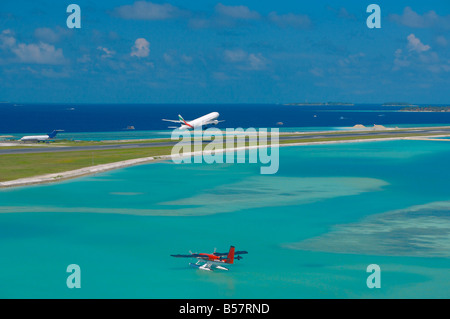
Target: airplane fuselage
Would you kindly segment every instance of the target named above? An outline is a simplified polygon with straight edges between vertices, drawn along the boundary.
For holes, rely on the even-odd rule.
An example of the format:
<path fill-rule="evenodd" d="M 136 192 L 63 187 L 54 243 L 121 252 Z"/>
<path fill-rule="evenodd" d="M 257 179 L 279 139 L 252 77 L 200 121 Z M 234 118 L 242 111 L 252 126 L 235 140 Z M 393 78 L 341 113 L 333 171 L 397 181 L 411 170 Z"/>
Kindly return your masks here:
<path fill-rule="evenodd" d="M 22 137 L 19 141 L 30 142 L 37 142 L 46 141 L 50 139 L 51 138 L 47 135 L 41 135 L 37 136 L 26 136 Z"/>
<path fill-rule="evenodd" d="M 179 129 L 191 129 L 202 128 L 203 126 L 210 125 L 215 125 L 220 121 L 217 121 L 217 118 L 221 115 L 217 112 L 212 112 L 210 113 L 205 115 L 201 117 L 191 121 L 184 121 L 184 124 L 181 125 Z"/>
<path fill-rule="evenodd" d="M 54 130 L 54 131 L 48 134 L 44 135 L 26 136 L 25 136 L 18 140 L 20 141 L 25 142 L 44 142 L 52 139 L 55 138 L 58 133 L 64 131 L 62 130 Z"/>
<path fill-rule="evenodd" d="M 218 262 L 226 263 L 226 259 L 221 259 L 221 257 L 219 256 L 213 255 L 215 254 L 200 253 L 201 257 L 196 257 L 201 260 L 202 260 Z"/>

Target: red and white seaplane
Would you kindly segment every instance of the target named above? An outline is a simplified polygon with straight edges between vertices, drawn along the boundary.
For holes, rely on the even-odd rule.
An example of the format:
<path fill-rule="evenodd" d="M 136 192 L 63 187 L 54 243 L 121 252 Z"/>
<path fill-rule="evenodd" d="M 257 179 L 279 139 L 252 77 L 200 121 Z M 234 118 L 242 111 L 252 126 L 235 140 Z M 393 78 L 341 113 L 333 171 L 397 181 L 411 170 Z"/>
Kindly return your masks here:
<path fill-rule="evenodd" d="M 230 270 L 222 265 L 227 264 L 233 264 L 235 258 L 238 260 L 242 259 L 241 254 L 248 254 L 248 251 L 235 251 L 235 247 L 231 246 L 228 253 L 220 253 L 214 252 L 210 254 L 206 253 L 192 253 L 188 255 L 180 255 L 182 254 L 175 255 L 171 255 L 172 257 L 183 258 L 195 258 L 199 260 L 195 263 L 191 263 L 188 265 L 204 270 L 211 271 L 215 269 L 226 270 Z"/>

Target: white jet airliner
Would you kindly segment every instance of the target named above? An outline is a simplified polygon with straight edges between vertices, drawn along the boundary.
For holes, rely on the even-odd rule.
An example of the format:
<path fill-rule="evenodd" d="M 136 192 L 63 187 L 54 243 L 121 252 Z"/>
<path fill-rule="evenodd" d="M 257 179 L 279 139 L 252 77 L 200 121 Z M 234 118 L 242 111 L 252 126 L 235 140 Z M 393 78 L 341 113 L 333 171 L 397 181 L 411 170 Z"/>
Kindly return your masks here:
<path fill-rule="evenodd" d="M 53 132 L 46 135 L 29 136 L 25 136 L 20 139 L 19 141 L 28 142 L 44 142 L 54 138 L 58 133 L 64 131 L 62 130 L 54 130 Z"/>
<path fill-rule="evenodd" d="M 161 120 L 165 121 L 182 124 L 178 127 L 168 127 L 171 128 L 176 128 L 181 130 L 186 129 L 192 129 L 201 128 L 205 126 L 206 127 L 210 125 L 216 125 L 221 122 L 224 122 L 222 121 L 218 121 L 217 118 L 221 115 L 217 112 L 213 112 L 196 119 L 195 119 L 191 121 L 185 121 L 181 115 L 178 115 L 179 119 L 177 120 L 173 120 L 163 119 Z"/>

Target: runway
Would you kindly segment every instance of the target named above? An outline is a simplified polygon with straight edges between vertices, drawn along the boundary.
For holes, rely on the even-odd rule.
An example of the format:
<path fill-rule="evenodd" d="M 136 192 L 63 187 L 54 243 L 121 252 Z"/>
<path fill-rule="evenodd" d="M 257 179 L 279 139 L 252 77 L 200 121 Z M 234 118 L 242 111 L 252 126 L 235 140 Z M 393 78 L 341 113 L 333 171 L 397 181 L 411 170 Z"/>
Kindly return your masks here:
<path fill-rule="evenodd" d="M 393 130 L 365 131 L 326 132 L 316 133 L 312 132 L 287 135 L 279 135 L 279 141 L 305 140 L 331 138 L 329 139 L 351 137 L 368 137 L 387 136 L 394 137 L 399 135 L 404 136 L 438 135 L 450 134 L 450 127 L 442 127 L 438 128 L 417 128 Z M 88 151 L 111 150 L 116 150 L 136 148 L 161 147 L 168 147 L 173 146 L 179 142 L 174 141 L 172 142 L 140 142 L 129 144 L 120 143 L 104 145 L 78 146 L 53 146 L 41 147 L 35 146 L 27 148 L 7 149 L 0 149 L 0 155 L 15 154 L 45 153 L 60 152 Z M 211 141 L 203 141 L 204 144 L 209 144 Z M 21 146 L 19 143 L 17 146 Z"/>

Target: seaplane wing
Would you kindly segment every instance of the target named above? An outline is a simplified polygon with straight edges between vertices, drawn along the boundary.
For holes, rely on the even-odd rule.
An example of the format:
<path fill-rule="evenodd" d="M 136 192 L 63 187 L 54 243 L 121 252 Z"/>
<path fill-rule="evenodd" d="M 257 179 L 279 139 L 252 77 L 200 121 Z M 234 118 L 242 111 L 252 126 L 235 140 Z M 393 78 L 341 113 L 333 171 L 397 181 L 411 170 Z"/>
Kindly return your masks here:
<path fill-rule="evenodd" d="M 235 251 L 234 255 L 248 254 L 248 252 L 246 251 Z M 221 256 L 226 256 L 228 255 L 228 251 L 227 253 L 218 253 L 217 252 L 213 253 L 213 254 L 220 257 Z"/>
<path fill-rule="evenodd" d="M 199 254 L 190 254 L 188 255 L 178 254 L 176 255 L 171 255 L 172 257 L 181 258 L 198 258 L 205 257 L 206 259 L 206 256 Z"/>

